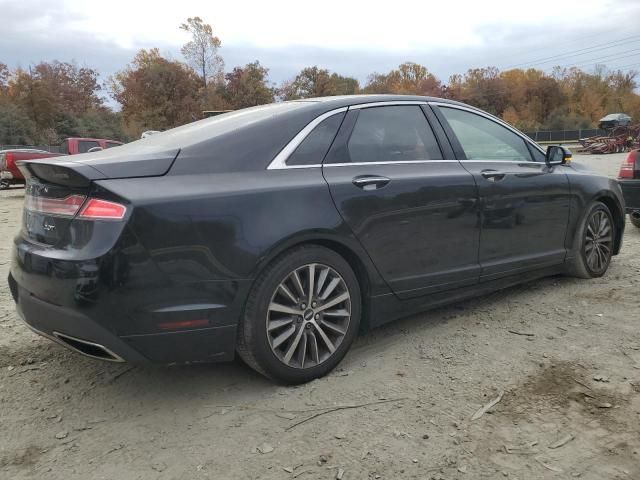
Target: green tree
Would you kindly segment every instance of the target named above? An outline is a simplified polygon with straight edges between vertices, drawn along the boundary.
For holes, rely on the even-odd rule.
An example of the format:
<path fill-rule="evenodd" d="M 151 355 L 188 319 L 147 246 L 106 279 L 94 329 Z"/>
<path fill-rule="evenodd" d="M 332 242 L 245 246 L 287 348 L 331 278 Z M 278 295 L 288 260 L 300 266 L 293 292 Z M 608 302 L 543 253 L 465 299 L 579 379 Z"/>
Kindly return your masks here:
<path fill-rule="evenodd" d="M 0 144 L 19 145 L 34 145 L 38 140 L 36 130 L 36 126 L 26 113 L 16 105 L 6 101 L 0 101 Z"/>
<path fill-rule="evenodd" d="M 356 79 L 339 75 L 335 73 L 331 73 L 326 69 L 322 69 L 317 66 L 303 68 L 293 80 L 284 82 L 278 90 L 278 96 L 284 100 L 291 100 L 305 98 L 338 95 L 348 95 L 357 93 L 359 90 L 359 85 Z"/>
<path fill-rule="evenodd" d="M 237 109 L 269 103 L 273 102 L 274 98 L 274 89 L 268 85 L 268 69 L 264 67 L 257 61 L 250 63 L 243 67 L 236 67 L 230 72 L 225 75 L 225 84 L 220 87 L 220 95 L 226 102 L 229 108 Z"/>

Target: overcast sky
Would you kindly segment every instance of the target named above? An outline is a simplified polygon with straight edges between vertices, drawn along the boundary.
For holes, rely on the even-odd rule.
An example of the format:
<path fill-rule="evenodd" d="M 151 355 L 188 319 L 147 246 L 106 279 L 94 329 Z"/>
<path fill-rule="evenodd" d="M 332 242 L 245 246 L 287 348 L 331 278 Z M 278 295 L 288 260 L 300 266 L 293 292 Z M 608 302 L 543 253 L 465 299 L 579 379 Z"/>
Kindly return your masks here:
<path fill-rule="evenodd" d="M 177 27 L 189 16 L 199 16 L 212 25 L 222 42 L 221 53 L 228 69 L 257 59 L 270 70 L 270 80 L 275 83 L 290 78 L 304 66 L 317 65 L 364 81 L 372 71 L 385 72 L 405 61 L 422 63 L 445 82 L 450 74 L 474 67 L 492 65 L 502 69 L 517 65 L 551 68 L 554 64 L 592 68 L 595 63 L 604 63 L 612 67 L 640 68 L 640 0 L 501 0 L 375 1 L 325 0 L 312 2 L 275 0 L 251 1 L 190 0 L 170 1 L 108 0 L 0 0 L 0 61 L 14 67 L 46 60 L 74 61 L 98 69 L 103 79 L 129 62 L 138 49 L 157 47 L 167 56 L 180 59 L 180 47 L 189 37 Z"/>

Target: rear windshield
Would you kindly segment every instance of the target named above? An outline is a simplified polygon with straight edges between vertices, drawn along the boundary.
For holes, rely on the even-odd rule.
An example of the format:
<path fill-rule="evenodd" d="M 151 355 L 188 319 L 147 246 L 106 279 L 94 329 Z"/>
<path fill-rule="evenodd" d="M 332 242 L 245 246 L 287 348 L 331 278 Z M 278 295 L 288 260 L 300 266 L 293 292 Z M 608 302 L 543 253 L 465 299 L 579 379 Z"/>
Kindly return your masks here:
<path fill-rule="evenodd" d="M 82 141 L 82 140 L 78 142 L 78 153 L 87 153 L 91 148 L 100 147 L 100 144 L 96 141 Z"/>
<path fill-rule="evenodd" d="M 152 135 L 127 145 L 140 145 L 156 146 L 163 149 L 176 148 L 181 148 L 185 146 L 199 143 L 250 125 L 254 124 L 297 110 L 309 108 L 309 104 L 304 102 L 284 102 L 248 108 L 223 114 L 208 118 Z"/>

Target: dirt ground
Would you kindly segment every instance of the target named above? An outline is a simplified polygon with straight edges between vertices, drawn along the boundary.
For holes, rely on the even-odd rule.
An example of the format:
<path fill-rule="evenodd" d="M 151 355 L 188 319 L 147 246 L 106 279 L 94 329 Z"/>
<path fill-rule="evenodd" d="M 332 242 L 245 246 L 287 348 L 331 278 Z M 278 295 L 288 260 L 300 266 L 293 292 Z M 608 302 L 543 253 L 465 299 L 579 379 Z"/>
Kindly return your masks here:
<path fill-rule="evenodd" d="M 476 479 L 640 479 L 640 230 L 628 224 L 622 251 L 604 278 L 589 281 L 560 277 L 546 279 L 405 319 L 361 336 L 336 372 L 325 378 L 292 389 L 274 385 L 238 362 L 230 364 L 148 369 L 99 362 L 76 355 L 32 333 L 18 320 L 7 286 L 0 287 L 0 479 L 90 479 Z M 19 227 L 22 190 L 3 192 L 0 198 L 0 283 L 8 274 L 11 238 Z M 576 158 L 613 177 L 621 163 L 622 155 Z M 481 407 L 500 400 L 481 416 Z"/>

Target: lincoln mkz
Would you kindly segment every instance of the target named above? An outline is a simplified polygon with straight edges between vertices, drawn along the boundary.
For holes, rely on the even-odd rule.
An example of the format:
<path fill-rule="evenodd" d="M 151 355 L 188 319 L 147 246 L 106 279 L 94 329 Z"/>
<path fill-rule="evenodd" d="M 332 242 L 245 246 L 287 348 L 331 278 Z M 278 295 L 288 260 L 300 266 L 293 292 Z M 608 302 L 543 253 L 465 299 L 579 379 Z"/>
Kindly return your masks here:
<path fill-rule="evenodd" d="M 19 313 L 34 331 L 85 355 L 106 360 L 161 364 L 226 361 L 238 354 L 249 366 L 280 383 L 300 383 L 325 375 L 341 361 L 360 330 L 434 307 L 541 277 L 562 274 L 590 278 L 602 276 L 621 247 L 624 225 L 624 202 L 617 182 L 595 174 L 570 159 L 570 152 L 559 146 L 544 149 L 498 118 L 461 103 L 429 97 L 378 95 L 321 98 L 278 103 L 226 113 L 154 135 L 117 148 L 70 157 L 24 161 L 19 165 L 27 180 L 22 229 L 15 238 L 9 285 Z"/>

